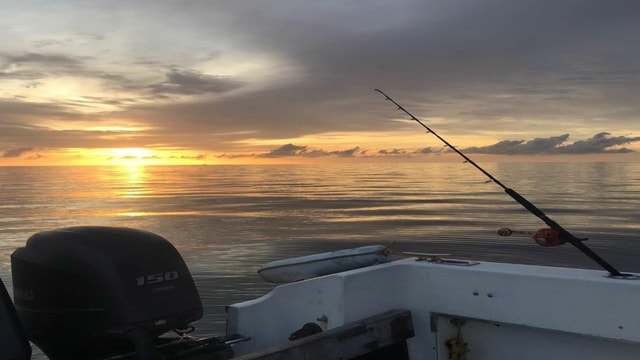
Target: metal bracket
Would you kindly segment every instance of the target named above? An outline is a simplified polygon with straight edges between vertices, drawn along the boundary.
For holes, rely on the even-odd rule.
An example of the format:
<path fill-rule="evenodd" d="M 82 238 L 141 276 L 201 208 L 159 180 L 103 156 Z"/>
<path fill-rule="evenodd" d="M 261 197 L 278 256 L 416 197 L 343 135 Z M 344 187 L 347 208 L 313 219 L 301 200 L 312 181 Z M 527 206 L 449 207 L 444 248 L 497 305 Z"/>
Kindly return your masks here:
<path fill-rule="evenodd" d="M 401 254 L 417 257 L 416 261 L 424 261 L 432 263 L 445 264 L 449 265 L 470 266 L 479 264 L 479 262 L 475 261 L 457 259 L 445 258 L 443 257 L 451 254 L 426 253 L 412 252 L 404 252 Z"/>

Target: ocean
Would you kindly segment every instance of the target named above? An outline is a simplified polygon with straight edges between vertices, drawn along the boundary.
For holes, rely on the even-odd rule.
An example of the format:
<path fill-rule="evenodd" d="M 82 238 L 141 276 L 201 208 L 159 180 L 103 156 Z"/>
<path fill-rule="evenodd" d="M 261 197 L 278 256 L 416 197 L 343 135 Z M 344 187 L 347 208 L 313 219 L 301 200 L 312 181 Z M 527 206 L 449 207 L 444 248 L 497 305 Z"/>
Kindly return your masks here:
<path fill-rule="evenodd" d="M 0 276 L 11 293 L 10 255 L 34 233 L 55 228 L 83 225 L 125 226 L 154 232 L 174 243 L 190 268 L 205 306 L 205 315 L 196 324 L 196 335 L 225 334 L 225 305 L 262 296 L 274 286 L 265 282 L 255 273 L 261 264 L 280 259 L 373 244 L 393 245 L 394 254 L 406 251 L 450 254 L 455 258 L 599 269 L 597 265 L 570 245 L 554 248 L 539 247 L 527 236 L 499 237 L 495 231 L 503 227 L 524 231 L 533 231 L 546 226 L 516 202 L 469 164 L 455 163 L 402 163 L 396 164 L 197 166 L 47 167 L 0 167 Z M 640 272 L 640 163 L 490 163 L 481 165 L 504 184 L 518 192 L 575 235 L 590 239 L 585 243 L 622 272 Z M 34 359 L 44 359 L 43 355 L 36 353 Z"/>

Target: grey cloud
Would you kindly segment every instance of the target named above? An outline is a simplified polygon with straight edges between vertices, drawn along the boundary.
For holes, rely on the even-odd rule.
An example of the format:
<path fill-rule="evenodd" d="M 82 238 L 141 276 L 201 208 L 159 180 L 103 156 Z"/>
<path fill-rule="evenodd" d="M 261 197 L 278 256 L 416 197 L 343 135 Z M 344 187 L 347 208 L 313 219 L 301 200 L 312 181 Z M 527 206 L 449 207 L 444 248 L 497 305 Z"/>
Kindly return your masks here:
<path fill-rule="evenodd" d="M 13 158 L 20 157 L 25 154 L 31 153 L 37 150 L 33 147 L 23 147 L 21 148 L 17 148 L 8 150 L 3 152 L 2 157 L 5 158 Z"/>
<path fill-rule="evenodd" d="M 624 103 L 632 108 L 635 115 L 640 117 L 640 111 L 629 98 L 637 99 L 637 95 L 613 96 L 617 93 L 640 94 L 640 70 L 637 65 L 640 56 L 631 34 L 640 32 L 640 24 L 631 13 L 640 11 L 640 3 L 627 2 L 613 5 L 599 1 L 565 1 L 550 3 L 535 1 L 455 1 L 403 1 L 399 3 L 373 3 L 363 12 L 332 2 L 307 9 L 295 5 L 284 13 L 266 5 L 234 7 L 232 14 L 241 18 L 262 14 L 251 22 L 241 21 L 242 27 L 235 30 L 254 38 L 252 45 L 261 50 L 283 53 L 303 66 L 314 85 L 313 101 L 356 99 L 356 87 L 362 86 L 361 92 L 379 86 L 391 91 L 418 112 L 438 117 L 455 117 L 468 119 L 467 130 L 486 127 L 486 121 L 477 121 L 479 112 L 505 129 L 509 124 L 498 123 L 504 117 L 520 118 L 530 115 L 552 121 L 559 116 L 572 116 L 596 120 L 610 104 Z M 454 101 L 455 96 L 472 95 L 472 101 Z M 497 100 L 496 95 L 514 95 L 509 101 Z M 452 123 L 451 127 L 464 131 L 463 126 Z M 329 128 L 332 123 L 324 122 L 319 125 Z M 630 122 L 633 118 L 626 117 L 619 120 Z M 615 71 L 625 72 L 622 79 Z M 552 101 L 554 106 L 540 106 Z"/>
<path fill-rule="evenodd" d="M 623 136 L 609 137 L 609 133 L 604 132 L 595 135 L 587 140 L 582 140 L 569 144 L 563 145 L 570 135 L 566 134 L 547 138 L 537 138 L 529 141 L 521 140 L 504 140 L 492 145 L 481 147 L 471 147 L 460 150 L 466 153 L 500 154 L 509 155 L 530 155 L 545 154 L 549 155 L 560 154 L 588 154 L 611 153 L 621 153 L 632 152 L 632 150 L 624 148 L 614 149 L 610 149 L 612 147 L 640 141 L 640 137 L 627 137 Z"/>
<path fill-rule="evenodd" d="M 26 80 L 31 80 L 43 78 L 55 74 L 69 74 L 76 75 L 84 71 L 82 58 L 58 54 L 44 54 L 28 52 L 18 54 L 0 53 L 0 78 L 8 78 Z"/>
<path fill-rule="evenodd" d="M 417 154 L 428 154 L 439 153 L 443 150 L 437 149 L 439 150 L 434 150 L 434 148 L 428 147 L 427 148 L 423 148 L 416 151 Z"/>
<path fill-rule="evenodd" d="M 378 151 L 378 154 L 383 155 L 406 155 L 410 153 L 410 152 L 407 151 L 402 149 L 394 149 L 390 150 L 386 149 L 383 149 Z"/>
<path fill-rule="evenodd" d="M 465 152 L 472 153 L 499 154 L 508 154 L 512 155 L 523 154 L 540 154 L 547 153 L 554 149 L 568 139 L 569 135 L 565 134 L 556 137 L 544 138 L 536 138 L 530 141 L 520 140 L 505 140 L 489 146 L 481 147 L 471 147 L 464 149 Z"/>
<path fill-rule="evenodd" d="M 48 104 L 34 104 L 18 101 L 0 100 L 0 145 L 11 148 L 23 148 L 27 144 L 39 147 L 76 147 L 81 144 L 86 144 L 90 146 L 92 140 L 84 141 L 88 138 L 79 134 L 86 134 L 81 131 L 63 131 L 49 128 L 39 124 L 51 120 L 59 121 L 60 119 L 70 122 L 87 118 L 86 116 L 69 111 L 63 106 Z"/>
<path fill-rule="evenodd" d="M 370 90 L 381 86 L 418 115 L 465 120 L 447 123 L 447 128 L 461 134 L 469 134 L 490 126 L 497 130 L 512 128 L 514 122 L 533 130 L 539 130 L 541 121 L 555 122 L 558 118 L 587 119 L 593 124 L 604 123 L 611 125 L 630 123 L 639 118 L 640 70 L 636 65 L 640 59 L 632 34 L 640 31 L 640 25 L 631 13 L 640 7 L 631 3 L 611 5 L 596 1 L 548 3 L 533 1 L 512 2 L 491 0 L 480 3 L 473 1 L 402 1 L 398 3 L 373 2 L 363 11 L 339 2 L 298 5 L 289 3 L 286 12 L 275 6 L 260 3 L 223 5 L 220 11 L 226 12 L 239 42 L 260 52 L 278 54 L 301 66 L 305 79 L 259 92 L 241 94 L 198 107 L 209 107 L 223 119 L 236 118 L 235 122 L 217 119 L 208 120 L 242 129 L 250 124 L 264 137 L 291 137 L 326 131 L 388 130 L 394 127 L 390 122 L 369 122 L 371 114 L 393 117 L 399 116 L 381 102 Z M 183 118 L 196 116 L 197 108 L 181 109 Z M 627 111 L 614 114 L 607 110 L 613 108 Z"/>
<path fill-rule="evenodd" d="M 4 54 L 5 65 L 18 64 L 38 64 L 48 66 L 52 66 L 77 67 L 81 65 L 81 63 L 78 58 L 70 57 L 65 55 L 55 54 L 43 54 L 30 52 L 17 55 Z"/>
<path fill-rule="evenodd" d="M 355 155 L 361 150 L 360 147 L 356 146 L 356 147 L 350 149 L 338 151 L 334 151 L 328 153 L 331 155 L 335 155 L 341 157 L 350 157 Z"/>
<path fill-rule="evenodd" d="M 440 155 L 447 152 L 450 152 L 450 149 L 446 148 L 436 148 L 429 147 L 415 150 L 405 149 L 396 149 L 398 148 L 390 149 L 384 149 L 378 150 L 377 154 L 380 156 L 402 156 L 425 155 L 430 155 L 428 154 Z"/>
<path fill-rule="evenodd" d="M 163 83 L 155 84 L 150 86 L 152 92 L 160 94 L 174 94 L 193 95 L 225 92 L 239 88 L 244 84 L 228 77 L 207 75 L 202 73 L 190 70 L 184 70 L 180 71 L 175 69 L 166 74 L 166 79 Z"/>
<path fill-rule="evenodd" d="M 197 154 L 192 156 L 186 155 L 180 155 L 182 156 L 173 155 L 167 156 L 166 159 L 170 159 L 193 160 L 204 160 L 208 158 L 208 154 Z M 142 157 L 142 159 L 163 159 L 163 157 L 155 155 L 154 156 L 150 156 Z M 123 156 L 116 159 L 136 159 L 139 157 L 131 156 Z M 225 156 L 217 156 L 220 157 L 227 157 Z M 112 158 L 110 159 L 114 159 L 116 158 Z"/>
<path fill-rule="evenodd" d="M 39 148 L 68 148 L 121 147 L 141 147 L 150 144 L 162 144 L 166 137 L 165 133 L 160 135 L 151 133 L 144 136 L 136 136 L 127 132 L 111 131 L 73 130 L 62 130 L 41 126 L 30 125 L 15 123 L 10 123 L 2 124 L 0 121 L 0 144 L 10 147 L 17 148 L 25 148 L 20 144 L 28 143 L 37 144 Z"/>
<path fill-rule="evenodd" d="M 296 157 L 294 156 L 303 157 L 323 157 L 327 156 L 348 157 L 354 156 L 360 152 L 361 154 L 361 149 L 357 146 L 346 150 L 326 151 L 322 149 L 309 149 L 308 146 L 301 146 L 290 144 L 286 144 L 274 149 L 267 153 L 256 155 L 252 155 L 250 156 L 271 158 L 276 157 Z M 234 156 L 225 154 L 223 157 L 230 158 Z"/>
<path fill-rule="evenodd" d="M 250 155 L 244 154 L 228 153 L 224 153 L 216 156 L 217 158 L 228 159 L 246 158 L 251 157 L 256 157 L 256 155 L 254 154 Z"/>
<path fill-rule="evenodd" d="M 519 148 L 526 141 L 522 140 L 504 140 L 495 144 L 487 146 L 481 147 L 471 147 L 462 150 L 468 153 L 477 153 L 500 154 L 515 154 L 519 153 Z"/>
<path fill-rule="evenodd" d="M 330 154 L 326 151 L 321 149 L 315 149 L 307 151 L 306 150 L 297 154 L 306 157 L 314 158 L 327 156 Z"/>
<path fill-rule="evenodd" d="M 196 154 L 198 155 L 190 156 L 180 156 L 181 159 L 200 160 L 203 160 L 207 158 L 207 155 L 205 154 Z"/>
<path fill-rule="evenodd" d="M 569 154 L 584 154 L 607 153 L 624 153 L 633 152 L 630 149 L 624 148 L 611 149 L 611 147 L 627 144 L 640 141 L 640 137 L 628 137 L 622 136 L 610 137 L 611 134 L 607 132 L 603 132 L 595 135 L 593 137 L 586 140 L 577 141 L 572 144 L 560 147 L 555 149 L 558 153 Z"/>
<path fill-rule="evenodd" d="M 262 154 L 261 157 L 275 157 L 294 156 L 304 154 L 307 150 L 307 146 L 299 146 L 291 144 L 286 144 L 265 154 Z"/>
<path fill-rule="evenodd" d="M 153 118 L 152 125 L 170 134 L 195 134 L 191 141 L 204 141 L 208 146 L 212 145 L 207 135 L 211 133 L 234 133 L 239 135 L 227 137 L 226 141 L 246 139 L 247 133 L 251 133 L 253 138 L 267 139 L 276 138 L 291 138 L 328 131 L 348 131 L 369 130 L 377 128 L 391 129 L 395 126 L 381 118 L 379 122 L 371 122 L 371 113 L 353 113 L 353 105 L 356 101 L 349 99 L 335 104 L 314 96 L 314 89 L 309 89 L 272 89 L 235 96 L 231 96 L 218 100 L 202 100 L 185 103 L 152 106 L 148 105 L 133 106 L 113 116 L 133 119 L 138 122 L 148 122 Z M 367 89 L 366 95 L 371 95 Z"/>

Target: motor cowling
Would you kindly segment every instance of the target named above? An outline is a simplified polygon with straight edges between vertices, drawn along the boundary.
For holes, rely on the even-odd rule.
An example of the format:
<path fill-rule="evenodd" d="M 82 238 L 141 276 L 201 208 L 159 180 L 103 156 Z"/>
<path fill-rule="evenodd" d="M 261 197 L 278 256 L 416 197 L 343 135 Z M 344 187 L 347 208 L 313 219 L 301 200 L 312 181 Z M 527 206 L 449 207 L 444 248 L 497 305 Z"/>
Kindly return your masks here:
<path fill-rule="evenodd" d="M 141 358 L 152 358 L 153 348 L 155 338 L 173 328 L 184 328 L 202 316 L 202 303 L 188 268 L 175 248 L 163 237 L 149 232 L 127 228 L 89 226 L 65 228 L 37 233 L 28 239 L 25 247 L 17 249 L 11 257 L 15 307 L 29 338 L 51 359 L 97 359 L 128 351 L 137 351 Z"/>

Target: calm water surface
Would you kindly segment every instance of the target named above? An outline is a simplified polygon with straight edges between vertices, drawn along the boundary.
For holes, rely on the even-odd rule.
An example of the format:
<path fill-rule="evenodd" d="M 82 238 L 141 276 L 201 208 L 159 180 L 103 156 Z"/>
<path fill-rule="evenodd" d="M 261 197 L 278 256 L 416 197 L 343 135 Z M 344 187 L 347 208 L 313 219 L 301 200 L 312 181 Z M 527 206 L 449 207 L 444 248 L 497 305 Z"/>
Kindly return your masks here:
<path fill-rule="evenodd" d="M 273 260 L 363 245 L 396 243 L 393 251 L 447 252 L 458 258 L 590 268 L 598 268 L 571 246 L 549 249 L 540 247 L 527 237 L 498 237 L 495 231 L 502 226 L 522 230 L 535 230 L 545 225 L 511 199 L 495 184 L 485 182 L 485 178 L 471 166 L 457 163 L 418 164 L 287 166 L 79 167 L 0 167 L 0 276 L 11 292 L 10 254 L 35 232 L 68 226 L 87 225 L 127 226 L 155 232 L 170 240 L 178 249 L 191 269 L 206 307 L 204 318 L 197 323 L 198 334 L 222 334 L 224 330 L 224 305 L 256 297 L 273 288 L 258 277 L 256 270 L 262 264 Z M 542 209 L 548 215 L 578 236 L 589 238 L 588 245 L 621 270 L 640 273 L 640 163 L 570 163 L 524 164 L 484 164 L 489 172 Z"/>

